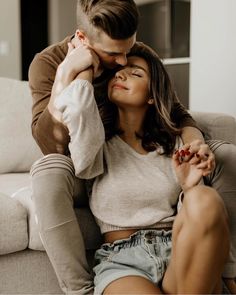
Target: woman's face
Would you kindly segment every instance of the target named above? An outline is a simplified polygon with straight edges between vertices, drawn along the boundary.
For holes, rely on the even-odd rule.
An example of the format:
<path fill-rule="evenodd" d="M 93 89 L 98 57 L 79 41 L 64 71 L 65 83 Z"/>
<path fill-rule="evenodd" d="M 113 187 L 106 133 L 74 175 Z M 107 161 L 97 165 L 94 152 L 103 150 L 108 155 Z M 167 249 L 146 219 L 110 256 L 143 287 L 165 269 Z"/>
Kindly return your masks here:
<path fill-rule="evenodd" d="M 108 96 L 110 100 L 118 106 L 141 107 L 148 104 L 148 101 L 150 97 L 149 93 L 150 83 L 150 75 L 148 66 L 146 62 L 143 58 L 135 56 L 127 57 L 127 65 L 126 65 L 118 70 L 113 78 L 109 81 L 108 88 Z"/>

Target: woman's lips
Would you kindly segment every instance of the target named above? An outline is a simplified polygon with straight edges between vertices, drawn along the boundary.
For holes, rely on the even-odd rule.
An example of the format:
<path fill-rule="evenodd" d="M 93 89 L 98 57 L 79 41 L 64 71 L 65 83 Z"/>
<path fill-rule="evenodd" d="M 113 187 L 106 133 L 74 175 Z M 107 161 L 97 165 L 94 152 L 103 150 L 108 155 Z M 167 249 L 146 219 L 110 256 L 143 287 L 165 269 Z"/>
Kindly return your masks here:
<path fill-rule="evenodd" d="M 114 83 L 112 86 L 112 88 L 119 89 L 123 89 L 128 90 L 128 88 L 123 85 L 119 83 Z"/>

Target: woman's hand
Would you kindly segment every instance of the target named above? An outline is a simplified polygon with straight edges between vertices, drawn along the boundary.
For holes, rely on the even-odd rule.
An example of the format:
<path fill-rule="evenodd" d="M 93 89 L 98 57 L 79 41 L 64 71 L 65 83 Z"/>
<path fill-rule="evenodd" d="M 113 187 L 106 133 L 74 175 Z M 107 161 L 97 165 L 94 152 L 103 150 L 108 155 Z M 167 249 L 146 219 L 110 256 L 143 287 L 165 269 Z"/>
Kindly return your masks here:
<path fill-rule="evenodd" d="M 72 43 L 68 43 L 68 51 L 66 56 L 62 63 L 61 63 L 58 68 L 59 75 L 65 77 L 66 80 L 69 80 L 69 82 L 73 81 L 81 72 L 86 71 L 90 68 L 93 69 L 93 77 L 96 76 L 100 65 L 100 61 L 96 53 L 90 48 L 88 46 L 81 43 L 79 44 L 75 47 Z"/>
<path fill-rule="evenodd" d="M 203 175 L 204 170 L 198 167 L 198 165 L 200 165 L 201 160 L 198 154 L 191 154 L 189 150 L 189 148 L 183 149 L 183 146 L 181 149 L 176 151 L 172 157 L 173 163 L 177 177 L 181 186 L 183 191 L 185 192 L 192 187 L 193 187 L 200 183 L 201 180 Z"/>
<path fill-rule="evenodd" d="M 52 90 L 52 94 L 48 105 L 48 109 L 51 114 L 57 121 L 62 122 L 61 113 L 56 109 L 54 104 L 56 99 L 65 88 L 74 80 L 78 78 L 87 80 L 91 82 L 94 78 L 94 74 L 98 69 L 100 62 L 98 57 L 95 52 L 86 46 L 81 43 L 77 42 L 78 43 L 75 47 L 71 42 L 68 45 L 68 51 L 66 56 L 62 63 L 58 67 L 56 74 L 55 79 Z"/>

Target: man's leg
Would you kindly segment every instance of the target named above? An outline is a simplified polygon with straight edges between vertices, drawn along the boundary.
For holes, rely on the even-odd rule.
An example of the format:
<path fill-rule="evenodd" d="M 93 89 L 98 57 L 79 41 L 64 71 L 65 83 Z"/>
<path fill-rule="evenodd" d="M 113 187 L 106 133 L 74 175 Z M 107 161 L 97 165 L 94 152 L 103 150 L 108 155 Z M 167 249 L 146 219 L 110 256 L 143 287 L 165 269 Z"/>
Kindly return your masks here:
<path fill-rule="evenodd" d="M 231 239 L 231 246 L 230 255 L 228 261 L 226 265 L 223 273 L 223 277 L 228 278 L 236 278 L 236 212 L 236 167 L 235 163 L 236 159 L 236 147 L 235 145 L 220 141 L 213 140 L 208 142 L 208 143 L 215 155 L 216 159 L 216 167 L 215 171 L 206 178 L 206 184 L 211 186 L 217 190 L 223 200 L 229 216 L 229 224 Z M 230 285 L 231 293 L 236 293 L 236 284 L 232 281 Z"/>
<path fill-rule="evenodd" d="M 70 158 L 59 154 L 52 154 L 44 157 L 35 163 L 32 167 L 31 172 L 33 193 L 32 197 L 35 208 L 36 216 L 36 222 L 38 223 L 39 231 L 45 249 L 57 275 L 62 290 L 67 294 L 93 294 L 93 282 L 86 259 L 85 246 L 73 207 L 74 201 L 74 196 L 78 193 L 78 189 L 82 189 L 83 182 L 77 178 L 75 177 L 73 164 Z M 78 182 L 81 181 L 81 186 Z"/>

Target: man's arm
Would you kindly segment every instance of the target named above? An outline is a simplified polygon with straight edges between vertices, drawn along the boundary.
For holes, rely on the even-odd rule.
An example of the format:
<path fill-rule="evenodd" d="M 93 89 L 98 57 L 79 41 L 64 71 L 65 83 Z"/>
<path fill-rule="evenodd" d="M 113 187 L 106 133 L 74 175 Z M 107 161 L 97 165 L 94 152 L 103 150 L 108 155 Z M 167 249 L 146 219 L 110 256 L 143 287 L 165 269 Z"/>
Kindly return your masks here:
<path fill-rule="evenodd" d="M 55 153 L 67 154 L 68 152 L 67 148 L 69 140 L 68 129 L 60 122 L 55 119 L 50 113 L 47 107 L 51 97 L 51 93 L 56 73 L 57 66 L 54 62 L 50 60 L 51 57 L 46 54 L 37 54 L 29 67 L 29 84 L 31 91 L 33 101 L 32 110 L 32 122 L 31 126 L 32 130 L 32 134 L 37 143 L 44 154 Z"/>
<path fill-rule="evenodd" d="M 62 122 L 59 112 L 54 107 L 54 102 L 57 96 L 71 83 L 78 73 L 86 68 L 91 64 L 98 62 L 94 56 L 94 53 L 85 46 L 81 46 L 75 49 L 70 42 L 70 47 L 66 57 L 56 56 L 54 55 L 54 60 L 48 53 L 39 54 L 36 56 L 31 64 L 29 71 L 29 84 L 31 89 L 33 100 L 32 117 L 32 134 L 44 154 L 55 153 L 68 154 L 69 150 L 68 151 L 69 136 L 67 127 Z M 68 54 L 72 51 L 74 52 L 68 58 Z"/>
<path fill-rule="evenodd" d="M 195 140 L 200 140 L 203 144 L 205 141 L 203 135 L 201 131 L 198 127 L 196 122 L 189 113 L 186 109 L 180 102 L 176 96 L 176 99 L 171 112 L 171 117 L 172 121 L 176 124 L 177 127 L 182 129 L 182 132 L 181 137 L 184 143 L 184 144 L 189 143 L 190 143 Z"/>
<path fill-rule="evenodd" d="M 201 133 L 200 129 L 198 127 L 196 122 L 192 117 L 188 111 L 186 109 L 181 103 L 178 99 L 176 96 L 176 98 L 172 108 L 171 114 L 171 118 L 178 128 L 192 127 L 199 130 L 200 134 Z"/>
<path fill-rule="evenodd" d="M 198 128 L 189 126 L 187 126 L 182 128 L 182 132 L 181 137 L 184 143 L 190 143 L 196 140 L 197 140 L 202 143 L 206 142 L 205 141 L 202 133 Z"/>

